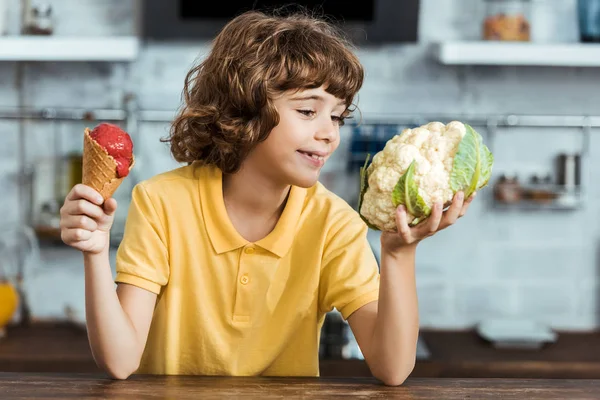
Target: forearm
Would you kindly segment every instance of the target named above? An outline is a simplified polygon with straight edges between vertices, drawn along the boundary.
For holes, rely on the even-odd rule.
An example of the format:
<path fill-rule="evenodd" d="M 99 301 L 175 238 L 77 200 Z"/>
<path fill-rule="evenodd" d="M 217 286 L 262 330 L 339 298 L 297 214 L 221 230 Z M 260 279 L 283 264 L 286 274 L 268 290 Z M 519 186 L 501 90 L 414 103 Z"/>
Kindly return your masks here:
<path fill-rule="evenodd" d="M 415 246 L 411 246 L 393 256 L 383 251 L 381 260 L 380 283 L 380 291 L 378 305 L 378 311 L 371 342 L 373 346 L 370 350 L 371 368 L 374 375 L 394 384 L 400 384 L 411 372 L 415 363 L 419 326 L 418 303 L 415 275 Z"/>
<path fill-rule="evenodd" d="M 121 379 L 125 379 L 137 369 L 141 355 L 141 351 L 133 325 L 121 305 L 115 289 L 109 259 L 108 249 L 96 254 L 90 254 L 84 253 L 85 277 L 85 299 L 87 330 L 92 353 L 96 362 L 112 376 Z"/>

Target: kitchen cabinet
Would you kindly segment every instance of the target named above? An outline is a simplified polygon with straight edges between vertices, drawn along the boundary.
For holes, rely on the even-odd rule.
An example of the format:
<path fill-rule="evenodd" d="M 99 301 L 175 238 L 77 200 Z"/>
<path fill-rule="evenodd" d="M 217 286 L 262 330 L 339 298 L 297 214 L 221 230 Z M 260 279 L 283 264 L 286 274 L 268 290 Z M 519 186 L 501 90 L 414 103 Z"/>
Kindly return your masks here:
<path fill-rule="evenodd" d="M 538 351 L 524 350 L 498 350 L 481 338 L 473 331 L 448 331 L 422 330 L 420 334 L 430 350 L 430 358 L 418 360 L 411 377 L 416 378 L 495 378 L 566 379 L 600 379 L 600 353 L 589 350 L 600 347 L 600 331 L 583 333 L 559 332 L 558 340 Z M 90 351 L 85 330 L 78 326 L 69 324 L 38 323 L 28 326 L 9 328 L 8 336 L 0 341 L 0 372 L 57 373 L 102 373 L 95 364 Z M 322 359 L 320 363 L 322 377 L 370 377 L 369 369 L 362 359 Z"/>

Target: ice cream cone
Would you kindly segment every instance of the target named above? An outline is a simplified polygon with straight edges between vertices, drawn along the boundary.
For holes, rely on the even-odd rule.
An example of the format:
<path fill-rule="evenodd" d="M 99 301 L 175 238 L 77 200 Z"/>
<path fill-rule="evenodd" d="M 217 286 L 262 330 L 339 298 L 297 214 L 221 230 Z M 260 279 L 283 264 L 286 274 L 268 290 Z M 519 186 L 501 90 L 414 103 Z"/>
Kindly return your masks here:
<path fill-rule="evenodd" d="M 101 194 L 105 201 L 111 197 L 120 185 L 125 177 L 118 178 L 117 173 L 117 165 L 113 157 L 110 156 L 107 151 L 90 136 L 90 129 L 86 127 L 84 135 L 83 163 L 82 170 L 82 183 L 93 188 Z M 131 170 L 135 164 L 135 159 L 132 154 L 132 162 L 129 168 Z"/>

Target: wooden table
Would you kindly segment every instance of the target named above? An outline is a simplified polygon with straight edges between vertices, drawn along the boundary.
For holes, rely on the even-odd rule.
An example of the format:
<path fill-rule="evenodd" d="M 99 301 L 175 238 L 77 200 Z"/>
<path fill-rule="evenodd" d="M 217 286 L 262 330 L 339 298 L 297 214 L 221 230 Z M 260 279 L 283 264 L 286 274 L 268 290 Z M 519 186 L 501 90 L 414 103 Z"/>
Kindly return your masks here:
<path fill-rule="evenodd" d="M 393 399 L 504 399 L 600 399 L 600 380 L 526 380 L 490 379 L 411 378 L 400 387 L 387 387 L 370 378 L 274 378 L 163 376 L 133 376 L 123 381 L 111 380 L 101 375 L 87 374 L 54 374 L 0 373 L 0 393 L 2 399 L 67 398 L 82 400 L 106 398 L 115 399 L 198 399 L 214 398 L 235 399 L 239 398 L 250 399 L 332 398 L 343 397 Z"/>

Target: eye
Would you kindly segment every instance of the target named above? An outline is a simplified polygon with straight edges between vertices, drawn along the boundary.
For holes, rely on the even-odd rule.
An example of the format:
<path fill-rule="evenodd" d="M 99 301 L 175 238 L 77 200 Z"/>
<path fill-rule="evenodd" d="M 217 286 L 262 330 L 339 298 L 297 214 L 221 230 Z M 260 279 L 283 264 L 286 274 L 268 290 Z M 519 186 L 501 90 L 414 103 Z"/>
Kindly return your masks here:
<path fill-rule="evenodd" d="M 303 115 L 309 117 L 311 117 L 316 113 L 312 110 L 303 110 L 299 109 L 301 110 L 297 110 L 299 113 Z"/>
<path fill-rule="evenodd" d="M 332 120 L 333 121 L 339 126 L 343 126 L 345 124 L 344 119 L 345 121 L 345 117 L 341 116 L 331 116 Z"/>

